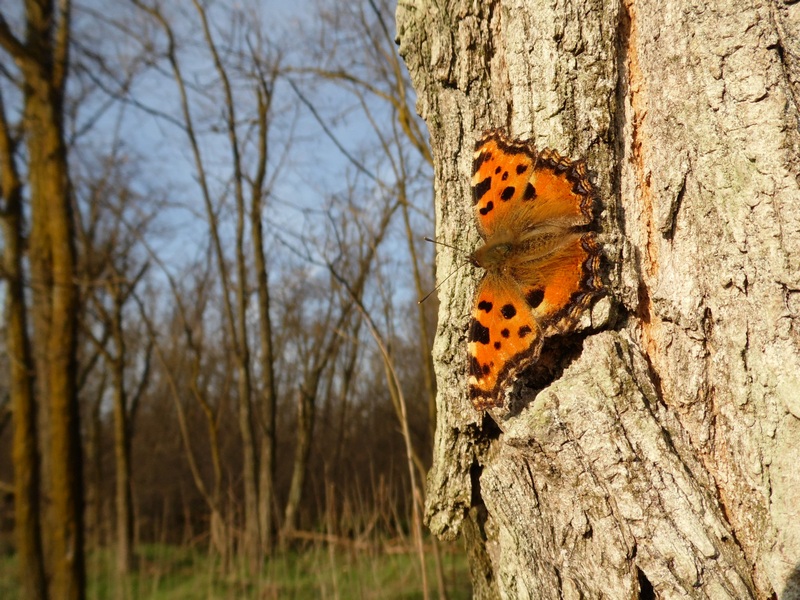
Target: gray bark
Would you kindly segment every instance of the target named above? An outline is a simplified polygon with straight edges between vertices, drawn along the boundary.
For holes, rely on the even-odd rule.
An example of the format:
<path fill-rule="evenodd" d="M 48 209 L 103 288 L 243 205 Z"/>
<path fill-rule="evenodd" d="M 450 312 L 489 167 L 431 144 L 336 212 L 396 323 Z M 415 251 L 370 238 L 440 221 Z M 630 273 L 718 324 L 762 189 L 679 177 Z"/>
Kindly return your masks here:
<path fill-rule="evenodd" d="M 469 184 L 474 140 L 487 128 L 504 127 L 511 135 L 588 160 L 604 210 L 600 218 L 607 257 L 609 295 L 594 307 L 581 350 L 548 386 L 525 387 L 523 377 L 513 393 L 520 407 L 479 415 L 466 395 L 466 333 L 478 271 L 467 269 L 443 285 L 434 354 L 438 383 L 438 425 L 426 504 L 429 527 L 443 539 L 465 534 L 477 597 L 603 598 L 739 598 L 800 598 L 800 189 L 798 106 L 800 69 L 800 3 L 750 0 L 697 3 L 686 0 L 585 0 L 458 2 L 403 1 L 398 7 L 398 40 L 418 95 L 418 109 L 428 123 L 435 162 L 437 238 L 470 252 L 479 242 L 471 211 Z M 441 278 L 464 258 L 440 246 L 437 270 Z"/>

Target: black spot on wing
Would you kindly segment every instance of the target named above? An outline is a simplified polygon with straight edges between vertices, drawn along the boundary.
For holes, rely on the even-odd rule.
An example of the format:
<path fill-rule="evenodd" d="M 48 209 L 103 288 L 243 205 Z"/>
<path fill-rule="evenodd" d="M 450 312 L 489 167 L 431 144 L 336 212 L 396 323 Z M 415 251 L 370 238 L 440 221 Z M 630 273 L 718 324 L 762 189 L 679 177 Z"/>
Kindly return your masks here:
<path fill-rule="evenodd" d="M 484 326 L 477 320 L 473 319 L 469 332 L 468 341 L 475 342 L 486 345 L 490 343 L 490 332 L 488 328 Z"/>
<path fill-rule="evenodd" d="M 491 175 L 477 184 L 473 188 L 473 204 L 476 204 L 486 193 L 491 187 Z"/>
<path fill-rule="evenodd" d="M 502 176 L 501 180 L 504 181 L 505 181 L 508 179 L 509 173 L 508 171 L 505 171 Z"/>
<path fill-rule="evenodd" d="M 530 326 L 525 325 L 525 326 L 520 327 L 518 331 L 518 335 L 520 338 L 524 338 L 529 334 L 530 334 L 532 330 Z"/>
<path fill-rule="evenodd" d="M 531 183 L 528 183 L 523 194 L 523 201 L 528 201 L 533 200 L 536 196 L 536 191 L 534 187 Z"/>
<path fill-rule="evenodd" d="M 530 307 L 535 309 L 540 305 L 543 300 L 544 296 L 544 291 L 540 289 L 533 289 L 528 291 L 525 297 L 526 301 Z"/>
<path fill-rule="evenodd" d="M 513 304 L 506 304 L 500 309 L 501 313 L 505 319 L 510 319 L 514 317 L 517 313 L 516 309 Z"/>
<path fill-rule="evenodd" d="M 500 349 L 502 345 L 501 342 L 497 341 L 495 342 L 494 343 L 494 347 L 497 351 L 498 350 Z"/>
<path fill-rule="evenodd" d="M 490 200 L 483 208 L 479 209 L 479 213 L 484 216 L 486 215 L 493 210 L 494 206 L 494 202 Z"/>
<path fill-rule="evenodd" d="M 495 174 L 499 174 L 500 173 L 502 169 L 501 166 L 498 166 L 495 170 Z"/>
<path fill-rule="evenodd" d="M 528 167 L 524 164 L 521 164 L 516 167 L 516 172 L 519 176 L 520 175 L 526 171 Z"/>
<path fill-rule="evenodd" d="M 485 300 L 482 300 L 478 305 L 478 309 L 483 311 L 487 313 L 491 311 L 492 310 L 493 304 L 492 303 Z"/>
<path fill-rule="evenodd" d="M 503 191 L 501 195 L 501 200 L 506 201 L 510 200 L 513 196 L 515 192 L 515 188 L 512 186 L 507 186 Z"/>
<path fill-rule="evenodd" d="M 482 367 L 476 357 L 472 356 L 469 362 L 469 374 L 479 379 L 482 377 L 483 373 Z"/>

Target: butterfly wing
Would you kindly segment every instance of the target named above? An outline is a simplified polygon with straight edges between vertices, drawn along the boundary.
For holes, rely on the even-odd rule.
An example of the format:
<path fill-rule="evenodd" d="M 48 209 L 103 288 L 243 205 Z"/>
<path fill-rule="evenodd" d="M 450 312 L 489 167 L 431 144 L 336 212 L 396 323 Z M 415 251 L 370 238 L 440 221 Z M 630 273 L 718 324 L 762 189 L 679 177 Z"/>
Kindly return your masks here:
<path fill-rule="evenodd" d="M 475 408 L 481 410 L 502 405 L 504 390 L 520 371 L 531 364 L 538 358 L 543 339 L 542 332 L 532 312 L 525 309 L 526 303 L 518 286 L 492 273 L 486 273 L 479 286 L 468 336 L 469 370 L 469 394 Z"/>
<path fill-rule="evenodd" d="M 542 257 L 526 260 L 524 255 L 509 262 L 508 275 L 520 288 L 521 294 L 545 336 L 566 333 L 575 327 L 581 314 L 603 290 L 602 279 L 600 275 L 602 252 L 593 232 L 567 234 L 562 237 L 559 245 L 554 251 Z"/>
<path fill-rule="evenodd" d="M 582 161 L 575 162 L 548 148 L 538 153 L 530 143 L 510 140 L 502 132 L 494 130 L 488 132 L 477 142 L 473 162 L 472 195 L 475 214 L 479 230 L 484 239 L 488 239 L 502 228 L 513 230 L 550 221 L 553 225 L 565 229 L 590 224 L 593 218 L 593 189 Z"/>
<path fill-rule="evenodd" d="M 519 373 L 538 359 L 545 337 L 568 332 L 575 327 L 582 312 L 603 289 L 600 273 L 601 251 L 593 233 L 567 235 L 557 248 L 546 256 L 519 262 L 511 261 L 506 272 L 487 272 L 478 288 L 469 331 L 469 393 L 474 406 L 479 410 L 502 405 L 505 390 Z"/>

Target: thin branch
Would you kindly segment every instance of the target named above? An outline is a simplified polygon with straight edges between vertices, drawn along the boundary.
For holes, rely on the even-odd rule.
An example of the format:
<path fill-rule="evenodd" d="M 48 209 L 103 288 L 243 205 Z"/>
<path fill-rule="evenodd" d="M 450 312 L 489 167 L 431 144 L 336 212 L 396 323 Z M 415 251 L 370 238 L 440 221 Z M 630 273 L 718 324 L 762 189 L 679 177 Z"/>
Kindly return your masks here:
<path fill-rule="evenodd" d="M 14 35 L 9 26 L 2 13 L 0 13 L 0 46 L 4 48 L 15 60 L 29 64 L 33 61 L 32 57 L 26 45 Z"/>
<path fill-rule="evenodd" d="M 331 130 L 327 125 L 312 103 L 304 96 L 292 79 L 288 78 L 286 80 L 292 88 L 301 101 L 310 111 L 327 136 L 350 162 L 361 172 L 367 176 L 372 180 L 378 182 L 377 177 L 359 161 L 349 153 L 349 152 L 339 141 Z"/>

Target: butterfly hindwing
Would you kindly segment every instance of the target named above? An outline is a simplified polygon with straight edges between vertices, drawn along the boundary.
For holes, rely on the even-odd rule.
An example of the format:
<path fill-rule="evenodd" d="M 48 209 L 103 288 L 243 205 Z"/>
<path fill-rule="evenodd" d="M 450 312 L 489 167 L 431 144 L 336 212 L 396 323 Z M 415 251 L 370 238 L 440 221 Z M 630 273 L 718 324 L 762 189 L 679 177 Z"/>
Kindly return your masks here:
<path fill-rule="evenodd" d="M 565 332 L 575 325 L 581 313 L 602 290 L 602 280 L 600 276 L 600 249 L 593 232 L 565 236 L 563 244 L 555 251 L 540 259 L 509 264 L 510 275 L 520 286 L 528 307 L 545 335 L 551 335 Z"/>
<path fill-rule="evenodd" d="M 515 286 L 505 284 L 490 273 L 486 273 L 478 289 L 468 336 L 469 364 L 469 389 L 471 398 L 476 408 L 481 409 L 501 404 L 504 390 L 519 371 L 532 363 L 538 357 L 543 338 L 541 330 L 519 289 Z"/>

